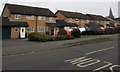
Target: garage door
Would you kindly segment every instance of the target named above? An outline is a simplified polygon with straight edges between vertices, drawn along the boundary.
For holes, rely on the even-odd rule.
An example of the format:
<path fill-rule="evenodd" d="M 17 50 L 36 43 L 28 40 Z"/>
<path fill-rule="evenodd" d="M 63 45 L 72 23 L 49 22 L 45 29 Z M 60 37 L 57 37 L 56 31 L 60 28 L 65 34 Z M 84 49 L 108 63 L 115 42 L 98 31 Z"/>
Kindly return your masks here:
<path fill-rule="evenodd" d="M 10 39 L 11 33 L 11 28 L 2 28 L 2 39 Z"/>

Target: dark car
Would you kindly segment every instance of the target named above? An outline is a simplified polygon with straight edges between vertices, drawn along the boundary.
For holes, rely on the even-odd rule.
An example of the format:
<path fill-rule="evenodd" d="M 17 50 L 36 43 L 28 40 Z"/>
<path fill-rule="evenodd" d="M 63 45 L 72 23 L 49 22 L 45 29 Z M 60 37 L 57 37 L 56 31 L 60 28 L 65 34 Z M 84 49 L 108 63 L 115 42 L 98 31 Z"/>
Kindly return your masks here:
<path fill-rule="evenodd" d="M 92 28 L 87 28 L 86 31 L 82 32 L 83 35 L 97 35 L 104 34 L 104 28 L 98 27 L 90 27 Z"/>

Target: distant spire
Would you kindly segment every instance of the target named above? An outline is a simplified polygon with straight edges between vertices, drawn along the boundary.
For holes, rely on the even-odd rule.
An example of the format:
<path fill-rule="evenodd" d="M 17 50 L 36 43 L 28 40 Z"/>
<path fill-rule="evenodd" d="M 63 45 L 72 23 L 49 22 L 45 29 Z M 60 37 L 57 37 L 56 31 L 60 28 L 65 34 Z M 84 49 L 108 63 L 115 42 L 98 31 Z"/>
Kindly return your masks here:
<path fill-rule="evenodd" d="M 109 18 L 114 19 L 114 18 L 111 7 L 110 6 L 109 17 Z"/>

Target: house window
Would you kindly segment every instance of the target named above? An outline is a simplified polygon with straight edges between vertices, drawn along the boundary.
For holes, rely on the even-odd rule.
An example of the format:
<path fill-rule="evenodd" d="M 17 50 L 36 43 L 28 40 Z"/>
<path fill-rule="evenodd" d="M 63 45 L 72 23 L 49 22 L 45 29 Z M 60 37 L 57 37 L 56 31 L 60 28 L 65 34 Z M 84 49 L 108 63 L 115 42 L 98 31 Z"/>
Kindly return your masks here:
<path fill-rule="evenodd" d="M 45 32 L 45 27 L 38 27 L 38 31 L 41 32 Z"/>
<path fill-rule="evenodd" d="M 69 22 L 72 22 L 72 18 L 69 18 Z"/>
<path fill-rule="evenodd" d="M 34 32 L 34 27 L 27 27 L 27 32 Z"/>
<path fill-rule="evenodd" d="M 18 27 L 15 27 L 15 32 L 18 32 Z"/>
<path fill-rule="evenodd" d="M 53 17 L 49 17 L 49 21 L 53 21 L 55 19 Z"/>
<path fill-rule="evenodd" d="M 55 28 L 55 31 L 58 32 L 59 30 L 59 28 Z"/>
<path fill-rule="evenodd" d="M 26 16 L 26 19 L 29 20 L 34 20 L 34 16 Z"/>
<path fill-rule="evenodd" d="M 91 21 L 87 20 L 85 21 L 88 23 Z"/>
<path fill-rule="evenodd" d="M 21 15 L 17 14 L 15 15 L 15 19 L 21 19 Z"/>
<path fill-rule="evenodd" d="M 43 16 L 38 16 L 38 20 L 45 20 L 47 19 Z"/>
<path fill-rule="evenodd" d="M 82 20 L 80 21 L 83 23 L 86 21 Z"/>
<path fill-rule="evenodd" d="M 49 31 L 49 27 L 46 27 L 46 31 Z"/>
<path fill-rule="evenodd" d="M 75 19 L 75 22 L 79 22 L 79 20 L 77 19 Z"/>

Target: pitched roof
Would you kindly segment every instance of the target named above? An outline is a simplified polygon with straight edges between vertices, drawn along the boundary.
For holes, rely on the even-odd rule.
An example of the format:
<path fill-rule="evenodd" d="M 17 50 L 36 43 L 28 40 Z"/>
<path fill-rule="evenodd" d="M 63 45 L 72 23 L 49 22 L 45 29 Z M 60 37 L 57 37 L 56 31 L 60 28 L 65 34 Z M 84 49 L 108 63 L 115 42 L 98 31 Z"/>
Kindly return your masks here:
<path fill-rule="evenodd" d="M 71 27 L 77 27 L 79 26 L 75 23 L 69 23 L 64 20 L 56 20 L 57 24 L 58 22 L 58 27 L 70 26 Z"/>
<path fill-rule="evenodd" d="M 73 18 L 86 19 L 90 19 L 88 20 L 92 19 L 92 18 L 88 16 L 81 13 L 76 12 L 72 12 L 59 10 L 55 13 L 61 12 L 59 13 L 62 13 L 65 17 L 69 18 Z"/>
<path fill-rule="evenodd" d="M 117 18 L 115 19 L 119 21 L 120 21 L 120 17 L 119 17 Z"/>
<path fill-rule="evenodd" d="M 98 20 L 109 21 L 108 19 L 100 15 L 87 14 L 86 15 L 90 17 L 94 20 Z"/>
<path fill-rule="evenodd" d="M 7 6 L 12 14 L 17 14 L 30 15 L 42 16 L 55 17 L 55 16 L 53 12 L 46 8 L 42 8 L 29 6 L 20 5 L 12 4 L 5 4 L 5 8 Z M 3 9 L 3 11 L 4 11 L 4 10 Z"/>
<path fill-rule="evenodd" d="M 10 21 L 8 17 L 2 17 L 2 26 L 5 27 L 25 27 L 29 26 L 27 22 L 25 21 L 21 21 L 15 20 L 17 21 Z"/>
<path fill-rule="evenodd" d="M 84 24 L 89 27 L 105 27 L 103 25 L 98 23 L 92 22 L 91 22 L 87 24 Z"/>
<path fill-rule="evenodd" d="M 78 25 L 74 23 L 69 23 L 64 20 L 56 20 L 56 22 L 54 23 L 46 22 L 46 24 L 50 27 L 63 27 L 67 26 L 74 27 L 78 27 Z"/>

